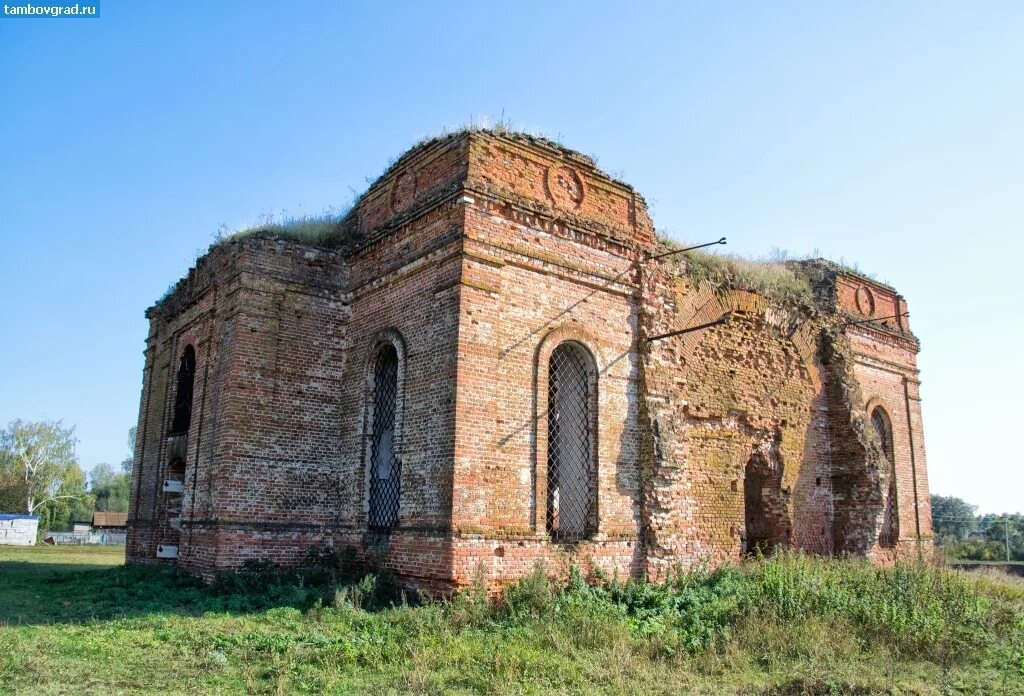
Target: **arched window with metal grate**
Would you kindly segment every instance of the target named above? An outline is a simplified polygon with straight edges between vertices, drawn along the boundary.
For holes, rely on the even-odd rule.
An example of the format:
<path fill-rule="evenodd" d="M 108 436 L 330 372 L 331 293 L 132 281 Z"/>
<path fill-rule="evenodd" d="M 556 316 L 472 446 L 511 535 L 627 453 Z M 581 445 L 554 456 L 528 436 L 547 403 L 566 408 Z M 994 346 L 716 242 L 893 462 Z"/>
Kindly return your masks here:
<path fill-rule="evenodd" d="M 591 535 L 597 527 L 596 404 L 596 366 L 590 353 L 579 342 L 567 341 L 558 345 L 551 354 L 549 365 L 548 397 L 547 496 L 547 529 L 552 538 L 561 541 L 575 541 Z"/>
<path fill-rule="evenodd" d="M 898 538 L 898 524 L 897 491 L 893 434 L 891 421 L 886 411 L 880 406 L 876 406 L 871 413 L 871 424 L 880 441 L 885 462 L 886 488 L 884 492 L 884 509 L 882 526 L 879 535 L 879 545 L 885 548 L 893 548 Z"/>
<path fill-rule="evenodd" d="M 189 344 L 184 350 L 179 365 L 176 382 L 176 390 L 173 417 L 169 435 L 178 435 L 186 433 L 190 427 L 192 415 L 192 408 L 196 362 L 195 349 Z"/>
<path fill-rule="evenodd" d="M 398 404 L 398 355 L 395 347 L 389 343 L 378 351 L 373 368 L 372 400 L 373 404 L 370 439 L 370 467 L 368 523 L 371 528 L 390 529 L 397 525 L 400 503 L 401 463 L 397 449 L 396 436 L 396 427 Z"/>

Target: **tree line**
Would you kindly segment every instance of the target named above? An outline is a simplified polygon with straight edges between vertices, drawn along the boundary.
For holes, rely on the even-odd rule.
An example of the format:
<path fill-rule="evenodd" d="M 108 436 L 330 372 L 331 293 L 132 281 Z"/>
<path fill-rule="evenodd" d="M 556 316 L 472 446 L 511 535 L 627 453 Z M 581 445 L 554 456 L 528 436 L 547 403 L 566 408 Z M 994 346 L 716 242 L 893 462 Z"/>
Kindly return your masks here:
<path fill-rule="evenodd" d="M 33 514 L 40 517 L 40 527 L 45 530 L 58 531 L 70 529 L 74 521 L 91 521 L 93 512 L 128 512 L 131 473 L 133 465 L 136 429 L 132 427 L 128 433 L 128 456 L 117 466 L 105 463 L 97 464 L 87 476 L 79 464 L 76 449 L 77 440 L 73 427 L 64 427 L 60 421 L 29 422 L 18 419 L 0 431 L 0 512 Z"/>
<path fill-rule="evenodd" d="M 957 497 L 932 495 L 931 500 L 934 537 L 937 545 L 944 550 L 950 559 L 993 561 L 1006 561 L 1008 553 L 1010 561 L 1024 561 L 1024 515 L 1019 513 L 998 515 L 993 514 L 977 515 L 977 507 Z"/>

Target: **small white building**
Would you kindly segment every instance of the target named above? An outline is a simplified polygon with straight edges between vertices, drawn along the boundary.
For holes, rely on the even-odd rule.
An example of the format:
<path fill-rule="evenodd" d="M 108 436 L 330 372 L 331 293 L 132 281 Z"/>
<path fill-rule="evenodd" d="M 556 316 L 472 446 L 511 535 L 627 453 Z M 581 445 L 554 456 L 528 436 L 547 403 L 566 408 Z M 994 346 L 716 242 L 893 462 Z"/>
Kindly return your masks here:
<path fill-rule="evenodd" d="M 37 516 L 22 514 L 0 514 L 0 545 L 10 545 L 31 546 L 35 545 L 37 536 L 39 519 Z"/>

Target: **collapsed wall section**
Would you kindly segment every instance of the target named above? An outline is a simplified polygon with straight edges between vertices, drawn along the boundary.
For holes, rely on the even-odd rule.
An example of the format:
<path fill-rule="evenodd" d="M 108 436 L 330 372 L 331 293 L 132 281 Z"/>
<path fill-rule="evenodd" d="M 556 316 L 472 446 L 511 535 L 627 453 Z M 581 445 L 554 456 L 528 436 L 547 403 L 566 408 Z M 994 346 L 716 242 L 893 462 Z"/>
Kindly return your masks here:
<path fill-rule="evenodd" d="M 781 306 L 754 292 L 717 288 L 687 276 L 684 263 L 668 260 L 649 265 L 644 290 L 644 332 L 650 337 L 711 323 L 728 316 L 730 322 L 648 342 L 643 361 L 651 457 L 646 461 L 644 503 L 648 576 L 661 578 L 673 567 L 740 559 L 742 554 L 782 546 L 825 555 L 833 550 L 828 422 L 829 418 L 821 366 L 816 356 L 820 325 L 811 311 Z"/>
<path fill-rule="evenodd" d="M 930 505 L 923 440 L 919 373 L 915 362 L 920 346 L 910 329 L 906 302 L 893 288 L 845 269 L 818 262 L 816 272 L 821 300 L 836 313 L 840 330 L 829 335 L 826 358 L 834 365 L 835 383 L 834 402 L 849 405 L 845 412 L 835 416 L 836 468 L 836 528 L 841 552 L 868 556 L 883 563 L 902 558 L 916 558 L 931 553 Z"/>

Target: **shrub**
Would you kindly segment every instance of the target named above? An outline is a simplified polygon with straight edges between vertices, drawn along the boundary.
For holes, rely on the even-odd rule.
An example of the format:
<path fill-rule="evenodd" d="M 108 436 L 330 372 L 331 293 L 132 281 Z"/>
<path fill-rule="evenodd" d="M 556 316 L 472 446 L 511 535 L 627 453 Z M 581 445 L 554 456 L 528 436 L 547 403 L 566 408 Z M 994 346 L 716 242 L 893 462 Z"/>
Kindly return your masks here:
<path fill-rule="evenodd" d="M 482 626 L 492 618 L 494 606 L 491 602 L 486 581 L 486 573 L 483 565 L 479 564 L 474 569 L 472 582 L 469 587 L 455 596 L 446 606 L 448 618 L 457 627 Z"/>
<path fill-rule="evenodd" d="M 547 614 L 552 607 L 555 596 L 551 582 L 548 578 L 545 567 L 542 563 L 537 563 L 532 572 L 506 588 L 504 595 L 504 615 L 514 620 L 521 621 L 529 619 L 537 619 Z"/>
<path fill-rule="evenodd" d="M 728 638 L 731 626 L 747 607 L 746 590 L 741 572 L 733 568 L 725 567 L 713 572 L 678 573 L 665 584 L 655 584 L 634 580 L 623 583 L 615 580 L 590 588 L 589 592 L 600 602 L 613 605 L 625 618 L 634 636 L 645 639 L 657 638 L 660 644 L 659 652 L 671 654 L 679 650 L 695 651 Z"/>

